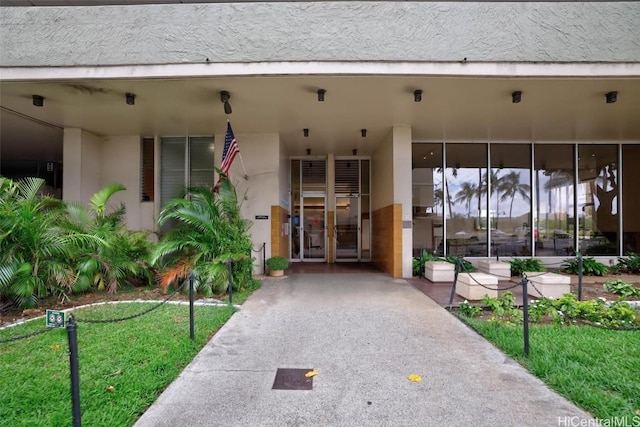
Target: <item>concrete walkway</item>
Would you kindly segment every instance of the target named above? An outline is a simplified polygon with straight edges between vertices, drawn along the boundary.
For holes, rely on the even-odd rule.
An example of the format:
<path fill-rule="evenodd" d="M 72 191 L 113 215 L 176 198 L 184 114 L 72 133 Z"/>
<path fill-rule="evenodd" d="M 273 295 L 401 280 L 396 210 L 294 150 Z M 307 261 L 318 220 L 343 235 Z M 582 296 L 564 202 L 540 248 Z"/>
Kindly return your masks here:
<path fill-rule="evenodd" d="M 195 359 L 137 422 L 136 427 L 181 426 L 471 426 L 565 426 L 570 418 L 575 425 L 588 416 L 542 383 L 404 280 L 394 279 L 382 273 L 346 274 L 295 274 L 282 279 L 265 279 L 263 285 L 213 338 Z M 311 391 L 271 390 L 277 368 L 318 369 Z M 408 374 L 422 375 L 422 382 L 412 382 L 407 379 Z"/>

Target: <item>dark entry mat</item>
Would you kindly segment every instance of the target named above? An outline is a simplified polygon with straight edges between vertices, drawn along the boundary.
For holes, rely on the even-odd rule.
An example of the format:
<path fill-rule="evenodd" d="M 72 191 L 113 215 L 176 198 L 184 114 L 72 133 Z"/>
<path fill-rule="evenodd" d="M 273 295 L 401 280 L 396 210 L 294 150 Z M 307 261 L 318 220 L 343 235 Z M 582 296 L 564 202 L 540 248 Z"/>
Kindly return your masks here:
<path fill-rule="evenodd" d="M 276 374 L 272 389 L 289 390 L 312 390 L 313 386 L 313 377 L 308 378 L 304 375 L 313 369 L 298 369 L 278 368 Z"/>

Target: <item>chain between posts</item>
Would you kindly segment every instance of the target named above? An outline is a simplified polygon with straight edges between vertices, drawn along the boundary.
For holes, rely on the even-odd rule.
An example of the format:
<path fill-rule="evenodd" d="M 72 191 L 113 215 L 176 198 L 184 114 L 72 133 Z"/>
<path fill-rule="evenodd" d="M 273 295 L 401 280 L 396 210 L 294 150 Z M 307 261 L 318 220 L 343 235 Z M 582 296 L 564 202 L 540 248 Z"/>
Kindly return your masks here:
<path fill-rule="evenodd" d="M 257 249 L 251 248 L 251 251 L 256 253 L 260 252 L 262 253 L 262 257 L 263 275 L 267 274 L 266 273 L 266 242 L 263 242 L 261 246 Z"/>
<path fill-rule="evenodd" d="M 157 309 L 166 303 L 172 298 L 180 292 L 189 281 L 190 280 L 185 280 L 175 291 L 162 301 L 156 305 L 139 313 L 121 318 L 113 319 L 99 319 L 101 320 L 93 319 L 80 319 L 76 317 L 75 320 L 76 322 L 91 323 L 114 323 L 133 319 L 147 314 Z"/>
<path fill-rule="evenodd" d="M 50 331 L 56 329 L 54 328 L 47 328 L 45 329 L 39 330 L 31 333 L 19 336 L 9 338 L 1 339 L 0 340 L 0 344 L 8 343 L 30 338 Z"/>

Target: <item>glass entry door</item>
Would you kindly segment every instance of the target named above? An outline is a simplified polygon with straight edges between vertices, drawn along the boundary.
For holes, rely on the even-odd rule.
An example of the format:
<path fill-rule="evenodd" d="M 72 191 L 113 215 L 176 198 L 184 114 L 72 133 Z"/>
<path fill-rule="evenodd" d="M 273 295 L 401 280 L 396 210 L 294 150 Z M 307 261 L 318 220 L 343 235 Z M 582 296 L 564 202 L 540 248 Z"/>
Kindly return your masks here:
<path fill-rule="evenodd" d="M 350 195 L 348 196 L 336 196 L 336 218 L 335 229 L 336 261 L 356 261 L 360 260 L 360 245 L 361 238 L 360 219 L 359 196 Z"/>
<path fill-rule="evenodd" d="M 306 261 L 326 261 L 326 195 L 307 195 L 303 194 L 301 198 L 300 221 L 300 246 L 303 250 L 300 252 L 301 260 Z"/>

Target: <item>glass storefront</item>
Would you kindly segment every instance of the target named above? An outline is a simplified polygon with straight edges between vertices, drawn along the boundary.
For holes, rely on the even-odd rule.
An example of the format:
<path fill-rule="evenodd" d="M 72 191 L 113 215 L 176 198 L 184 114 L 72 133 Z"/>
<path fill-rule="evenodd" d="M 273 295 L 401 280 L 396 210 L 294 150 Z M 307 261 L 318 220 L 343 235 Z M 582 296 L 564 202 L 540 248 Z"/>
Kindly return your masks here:
<path fill-rule="evenodd" d="M 640 253 L 640 216 L 636 214 L 640 208 L 640 192 L 636 189 L 640 179 L 640 144 L 534 144 L 505 143 L 413 143 L 413 247 L 415 255 L 424 250 L 441 255 L 460 255 L 472 257 L 515 256 L 569 256 L 577 251 L 590 256 L 617 256 L 630 251 Z"/>

